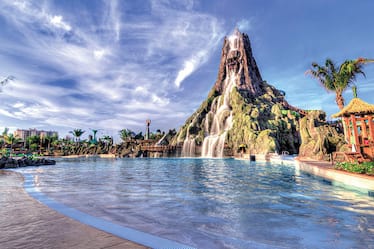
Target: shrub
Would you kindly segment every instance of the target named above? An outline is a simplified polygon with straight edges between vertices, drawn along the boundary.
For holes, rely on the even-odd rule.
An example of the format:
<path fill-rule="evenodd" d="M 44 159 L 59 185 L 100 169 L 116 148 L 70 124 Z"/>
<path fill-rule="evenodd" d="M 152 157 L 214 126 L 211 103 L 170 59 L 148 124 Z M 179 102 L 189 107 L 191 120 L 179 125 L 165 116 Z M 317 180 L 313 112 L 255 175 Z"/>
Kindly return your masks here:
<path fill-rule="evenodd" d="M 350 172 L 365 174 L 370 175 L 374 175 L 374 161 L 370 161 L 372 162 L 365 162 L 360 164 L 358 163 L 340 162 L 336 163 L 335 168 L 335 169 L 344 170 Z"/>

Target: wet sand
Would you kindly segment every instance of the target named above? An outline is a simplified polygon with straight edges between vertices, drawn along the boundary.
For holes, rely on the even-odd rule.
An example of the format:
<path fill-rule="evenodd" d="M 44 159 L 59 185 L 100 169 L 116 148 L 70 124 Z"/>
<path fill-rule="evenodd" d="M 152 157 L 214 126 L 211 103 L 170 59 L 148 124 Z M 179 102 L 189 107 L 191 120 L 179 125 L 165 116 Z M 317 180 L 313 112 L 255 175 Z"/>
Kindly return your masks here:
<path fill-rule="evenodd" d="M 23 176 L 14 172 L 0 170 L 0 245 L 1 249 L 28 248 L 87 248 L 134 249 L 144 249 L 145 247 L 137 244 L 117 237 L 110 234 L 80 223 L 53 210 L 40 203 L 28 195 L 23 188 Z"/>

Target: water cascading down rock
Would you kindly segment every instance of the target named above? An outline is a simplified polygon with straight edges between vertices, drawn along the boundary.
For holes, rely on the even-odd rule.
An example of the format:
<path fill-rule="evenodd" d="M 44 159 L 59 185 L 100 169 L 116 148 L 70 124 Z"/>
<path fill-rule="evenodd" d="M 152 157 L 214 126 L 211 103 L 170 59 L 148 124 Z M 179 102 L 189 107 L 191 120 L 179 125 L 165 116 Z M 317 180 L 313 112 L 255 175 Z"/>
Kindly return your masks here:
<path fill-rule="evenodd" d="M 206 157 L 221 157 L 230 156 L 244 150 L 249 153 L 264 154 L 268 152 L 274 152 L 287 151 L 295 154 L 300 144 L 297 121 L 300 115 L 295 108 L 289 105 L 285 99 L 285 93 L 263 81 L 252 52 L 248 36 L 241 33 L 236 29 L 229 37 L 225 37 L 222 52 L 217 81 L 206 99 L 195 113 L 190 117 L 179 131 L 173 141 L 174 144 L 182 144 L 182 156 L 187 157 L 199 156 Z"/>

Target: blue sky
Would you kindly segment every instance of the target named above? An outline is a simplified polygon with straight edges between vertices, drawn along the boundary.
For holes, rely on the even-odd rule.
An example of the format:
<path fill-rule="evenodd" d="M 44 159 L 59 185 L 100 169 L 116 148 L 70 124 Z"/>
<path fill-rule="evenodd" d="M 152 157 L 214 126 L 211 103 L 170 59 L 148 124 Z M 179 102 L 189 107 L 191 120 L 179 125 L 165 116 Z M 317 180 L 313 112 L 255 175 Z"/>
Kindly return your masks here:
<path fill-rule="evenodd" d="M 162 1 L 133 0 L 125 1 L 31 1 L 1 0 L 0 5 L 0 79 L 12 74 L 16 79 L 3 87 L 0 96 L 0 127 L 57 130 L 62 138 L 72 129 L 81 128 L 89 133 L 91 129 L 100 129 L 99 134 L 116 136 L 119 130 L 125 128 L 144 132 L 146 119 L 152 119 L 151 130 L 179 128 L 204 100 L 217 78 L 219 60 L 224 36 L 230 34 L 236 26 L 250 37 L 254 54 L 264 80 L 278 88 L 284 90 L 289 103 L 304 109 L 323 109 L 330 115 L 338 111 L 334 94 L 329 94 L 319 86 L 318 82 L 304 74 L 312 62 L 323 63 L 327 57 L 339 63 L 347 59 L 355 59 L 359 57 L 374 58 L 374 1 L 368 0 L 355 1 L 323 0 L 304 1 L 294 0 L 269 0 L 265 1 L 245 0 L 196 1 L 192 0 Z M 359 97 L 374 104 L 374 64 L 369 64 L 364 67 L 366 78 L 359 76 L 357 82 Z M 347 102 L 352 98 L 351 90 L 344 94 Z"/>

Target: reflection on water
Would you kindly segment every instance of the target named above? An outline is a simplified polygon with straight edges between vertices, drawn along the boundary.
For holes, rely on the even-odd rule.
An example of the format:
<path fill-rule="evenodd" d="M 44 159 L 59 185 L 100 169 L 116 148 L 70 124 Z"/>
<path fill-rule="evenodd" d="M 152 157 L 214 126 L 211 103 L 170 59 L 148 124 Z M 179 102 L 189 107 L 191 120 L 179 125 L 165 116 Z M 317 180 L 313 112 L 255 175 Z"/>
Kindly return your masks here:
<path fill-rule="evenodd" d="M 37 172 L 32 169 L 22 169 L 34 174 L 42 191 L 57 200 L 87 213 L 120 224 L 199 248 L 374 248 L 374 198 L 350 191 L 296 171 L 294 167 L 289 165 L 273 165 L 266 163 L 230 160 L 194 159 L 121 159 L 114 160 L 102 159 L 63 160 L 53 167 L 44 167 L 42 172 Z"/>

